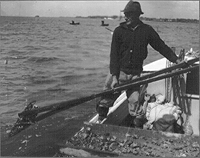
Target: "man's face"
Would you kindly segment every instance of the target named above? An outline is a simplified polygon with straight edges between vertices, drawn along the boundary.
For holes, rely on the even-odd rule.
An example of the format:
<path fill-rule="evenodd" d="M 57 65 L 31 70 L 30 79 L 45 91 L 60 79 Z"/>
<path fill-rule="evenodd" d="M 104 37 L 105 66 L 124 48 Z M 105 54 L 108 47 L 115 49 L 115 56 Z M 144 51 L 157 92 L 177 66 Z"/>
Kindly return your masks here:
<path fill-rule="evenodd" d="M 138 19 L 139 18 L 139 14 L 134 12 L 124 12 L 126 22 L 127 21 L 128 22 L 132 22 Z"/>

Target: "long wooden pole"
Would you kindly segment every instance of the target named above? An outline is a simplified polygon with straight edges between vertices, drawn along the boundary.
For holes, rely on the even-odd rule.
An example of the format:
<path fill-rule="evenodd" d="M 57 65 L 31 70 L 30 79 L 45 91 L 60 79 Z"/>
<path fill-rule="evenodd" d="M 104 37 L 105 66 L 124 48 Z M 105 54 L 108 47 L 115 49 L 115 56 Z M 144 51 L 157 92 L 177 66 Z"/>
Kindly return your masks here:
<path fill-rule="evenodd" d="M 159 71 L 161 73 L 152 73 L 157 75 L 146 75 L 146 77 L 144 76 L 132 81 L 133 82 L 123 85 L 121 85 L 113 89 L 104 91 L 96 94 L 93 94 L 89 96 L 71 100 L 58 103 L 43 107 L 36 109 L 35 109 L 24 111 L 18 114 L 20 118 L 21 117 L 36 114 L 46 111 L 53 110 L 69 109 L 70 108 L 78 105 L 91 100 L 95 98 L 121 91 L 136 86 L 153 82 L 166 78 L 171 77 L 175 75 L 177 75 L 188 72 L 200 66 L 198 65 L 189 67 L 166 74 L 159 76 L 155 76 L 163 73 L 167 71 L 164 71 L 167 69 L 168 71 L 171 70 L 171 71 L 178 68 L 188 65 L 190 63 L 181 63 Z M 193 64 L 195 61 L 197 60 L 193 60 Z M 191 61 L 190 62 L 191 64 Z"/>
<path fill-rule="evenodd" d="M 162 69 L 158 71 L 156 71 L 147 75 L 142 76 L 131 81 L 129 82 L 132 83 L 133 83 L 137 81 L 142 80 L 156 76 L 164 73 L 168 73 L 176 69 L 187 67 L 193 64 L 198 61 L 199 61 L 199 58 L 195 58 L 193 59 L 192 59 L 186 62 L 184 61 L 178 64 L 174 65 L 173 65 L 170 67 L 163 69 Z"/>
<path fill-rule="evenodd" d="M 167 74 L 155 77 L 154 77 L 144 80 L 133 83 L 131 83 L 124 85 L 121 86 L 113 89 L 115 91 L 113 92 L 123 90 L 129 88 L 131 85 L 132 87 L 136 86 L 149 83 L 164 79 L 170 77 L 181 74 L 191 71 L 194 69 L 199 68 L 199 65 L 195 65 L 195 66 L 190 67 L 182 69 L 183 70 L 178 70 Z"/>

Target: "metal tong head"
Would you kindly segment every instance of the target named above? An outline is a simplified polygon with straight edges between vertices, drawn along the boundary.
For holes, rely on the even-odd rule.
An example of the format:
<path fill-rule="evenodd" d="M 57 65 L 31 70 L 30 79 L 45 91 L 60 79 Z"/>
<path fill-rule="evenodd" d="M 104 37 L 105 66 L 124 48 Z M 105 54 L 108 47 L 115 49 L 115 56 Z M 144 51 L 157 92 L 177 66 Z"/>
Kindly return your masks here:
<path fill-rule="evenodd" d="M 37 116 L 38 115 L 34 113 L 34 114 L 29 115 L 25 116 L 22 116 L 18 114 L 19 118 L 17 120 L 14 124 L 12 128 L 10 134 L 9 132 L 9 136 L 13 136 L 15 135 L 26 128 L 35 123 L 35 121 Z M 39 108 L 37 107 L 39 106 L 35 105 L 36 101 L 34 101 L 30 102 L 27 106 L 26 105 L 24 111 L 30 110 L 32 109 Z"/>

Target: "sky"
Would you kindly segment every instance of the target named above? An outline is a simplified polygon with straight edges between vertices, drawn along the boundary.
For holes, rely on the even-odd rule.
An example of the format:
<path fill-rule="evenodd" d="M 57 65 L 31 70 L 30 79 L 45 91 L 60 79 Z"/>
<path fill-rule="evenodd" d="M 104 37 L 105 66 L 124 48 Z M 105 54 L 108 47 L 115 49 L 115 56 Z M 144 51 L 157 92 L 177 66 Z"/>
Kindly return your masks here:
<path fill-rule="evenodd" d="M 82 17 L 89 16 L 101 15 L 110 16 L 115 15 L 119 16 L 120 14 L 123 15 L 123 13 L 120 13 L 120 10 L 123 10 L 128 1 L 127 0 L 117 1 L 113 0 L 101 1 L 103 0 L 97 1 L 92 1 L 88 0 L 82 1 L 77 0 L 73 1 L 69 1 L 1 1 L 1 16 L 33 16 L 38 15 L 42 17 L 67 17 L 84 16 Z M 156 0 L 152 1 L 139 1 L 141 5 L 142 11 L 144 12 L 143 17 L 163 18 L 180 18 L 199 19 L 199 1 L 161 1 Z"/>

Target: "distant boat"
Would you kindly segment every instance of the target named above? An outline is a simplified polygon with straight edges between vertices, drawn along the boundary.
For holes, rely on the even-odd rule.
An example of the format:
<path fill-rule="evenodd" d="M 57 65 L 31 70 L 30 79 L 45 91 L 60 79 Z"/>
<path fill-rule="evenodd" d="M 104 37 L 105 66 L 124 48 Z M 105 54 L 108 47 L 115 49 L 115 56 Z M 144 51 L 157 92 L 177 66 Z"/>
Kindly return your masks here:
<path fill-rule="evenodd" d="M 102 22 L 101 26 L 109 26 L 109 24 L 105 24 L 103 20 L 100 22 Z"/>
<path fill-rule="evenodd" d="M 70 21 L 70 25 L 80 25 L 80 23 L 78 22 L 74 22 L 73 19 L 71 23 Z"/>
<path fill-rule="evenodd" d="M 34 16 L 37 17 L 39 17 L 39 15 Z"/>

